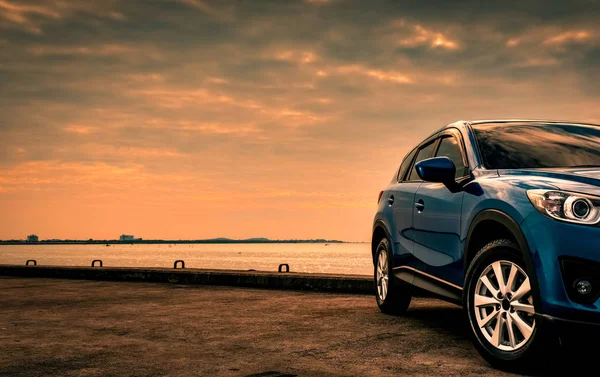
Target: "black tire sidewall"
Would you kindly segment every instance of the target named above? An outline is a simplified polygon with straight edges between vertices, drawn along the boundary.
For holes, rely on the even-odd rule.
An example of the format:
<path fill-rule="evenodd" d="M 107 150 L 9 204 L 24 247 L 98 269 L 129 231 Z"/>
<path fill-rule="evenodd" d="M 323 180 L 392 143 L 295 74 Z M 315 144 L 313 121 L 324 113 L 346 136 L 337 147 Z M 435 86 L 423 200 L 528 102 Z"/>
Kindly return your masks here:
<path fill-rule="evenodd" d="M 534 331 L 527 344 L 515 351 L 503 351 L 496 348 L 484 337 L 475 317 L 474 296 L 477 282 L 483 270 L 495 261 L 504 260 L 510 261 L 520 266 L 527 273 L 527 269 L 520 252 L 516 246 L 507 242 L 494 245 L 488 245 L 482 249 L 472 262 L 466 277 L 465 284 L 464 306 L 469 327 L 470 327 L 474 345 L 478 350 L 490 363 L 495 364 L 502 363 L 504 367 L 509 368 L 518 365 L 533 356 L 539 345 L 539 341 L 542 323 L 537 319 Z M 532 279 L 532 274 L 528 273 L 529 279 Z M 534 306 L 538 308 L 537 303 L 534 302 Z"/>

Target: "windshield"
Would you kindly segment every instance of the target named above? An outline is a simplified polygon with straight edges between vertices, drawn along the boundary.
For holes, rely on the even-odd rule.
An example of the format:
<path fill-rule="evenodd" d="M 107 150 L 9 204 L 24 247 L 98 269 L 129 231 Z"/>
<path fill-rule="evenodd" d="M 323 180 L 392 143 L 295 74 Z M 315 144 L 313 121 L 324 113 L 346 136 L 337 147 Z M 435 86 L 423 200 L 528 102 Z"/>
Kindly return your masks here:
<path fill-rule="evenodd" d="M 560 167 L 587 167 L 600 166 L 600 127 L 581 125 L 534 123 L 516 123 L 501 123 L 479 124 L 472 125 L 484 164 L 489 169 L 547 168 Z"/>

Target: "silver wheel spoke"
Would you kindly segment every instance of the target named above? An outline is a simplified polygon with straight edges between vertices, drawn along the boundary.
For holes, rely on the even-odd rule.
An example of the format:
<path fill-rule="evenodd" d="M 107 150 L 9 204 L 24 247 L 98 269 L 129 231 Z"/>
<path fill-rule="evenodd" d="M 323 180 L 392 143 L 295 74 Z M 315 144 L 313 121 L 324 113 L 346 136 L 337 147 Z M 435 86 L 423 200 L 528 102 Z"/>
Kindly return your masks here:
<path fill-rule="evenodd" d="M 387 260 L 387 256 L 385 251 L 381 251 L 377 259 L 376 277 L 377 283 L 377 292 L 380 300 L 384 301 L 386 299 L 388 290 L 388 279 Z"/>
<path fill-rule="evenodd" d="M 492 297 L 485 296 L 476 294 L 474 302 L 476 307 L 479 307 L 493 305 L 498 305 L 499 303 L 497 299 Z"/>
<path fill-rule="evenodd" d="M 506 285 L 506 289 L 505 294 L 508 293 L 513 293 L 513 289 L 514 281 L 516 277 L 518 270 L 514 265 L 511 265 L 511 267 Z"/>
<path fill-rule="evenodd" d="M 521 303 L 519 302 L 515 302 L 511 303 L 512 307 L 517 311 L 526 312 L 526 313 L 535 314 L 535 310 L 533 306 L 533 305 Z"/>
<path fill-rule="evenodd" d="M 513 322 L 517 327 L 525 339 L 529 339 L 533 331 L 533 328 L 528 325 L 524 320 L 520 318 L 518 314 L 514 313 L 510 313 Z"/>
<path fill-rule="evenodd" d="M 512 318 L 509 314 L 506 319 L 506 323 L 510 346 L 514 348 L 516 345 L 516 343 L 514 331 Z"/>
<path fill-rule="evenodd" d="M 504 322 L 504 318 L 500 315 L 498 315 L 498 318 L 495 329 L 494 329 L 492 334 L 491 343 L 496 347 L 500 345 L 501 337 L 503 332 Z"/>
<path fill-rule="evenodd" d="M 492 322 L 492 320 L 498 316 L 500 312 L 494 309 L 492 313 L 491 313 L 481 321 L 480 326 L 482 328 L 486 327 L 488 324 Z"/>
<path fill-rule="evenodd" d="M 506 285 L 505 287 L 504 277 L 502 269 L 500 262 L 494 262 L 492 265 L 493 270 L 498 284 L 499 290 L 504 296 L 506 292 Z"/>
<path fill-rule="evenodd" d="M 521 299 L 523 297 L 530 292 L 531 289 L 529 279 L 530 278 L 526 278 L 518 289 L 514 293 L 512 299 L 513 301 L 517 301 Z"/>
<path fill-rule="evenodd" d="M 499 291 L 492 285 L 487 276 L 482 276 L 480 279 L 481 281 L 492 295 L 492 296 L 497 297 Z"/>

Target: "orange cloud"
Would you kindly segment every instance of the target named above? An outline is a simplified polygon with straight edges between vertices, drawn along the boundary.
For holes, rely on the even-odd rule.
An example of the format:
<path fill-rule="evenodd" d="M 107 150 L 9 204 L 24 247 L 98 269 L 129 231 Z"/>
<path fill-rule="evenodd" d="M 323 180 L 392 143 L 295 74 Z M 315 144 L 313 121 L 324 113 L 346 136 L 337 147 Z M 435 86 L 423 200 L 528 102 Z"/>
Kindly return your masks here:
<path fill-rule="evenodd" d="M 7 23 L 3 26 L 11 28 L 18 28 L 34 34 L 43 34 L 43 26 L 49 22 L 56 22 L 62 19 L 68 18 L 78 13 L 92 13 L 98 16 L 104 17 L 115 20 L 122 21 L 126 18 L 124 14 L 112 8 L 114 1 L 96 2 L 83 2 L 76 0 L 69 0 L 46 2 L 42 4 L 31 5 L 7 0 L 0 0 L 0 20 L 4 19 Z"/>
<path fill-rule="evenodd" d="M 31 16 L 37 15 L 45 17 L 57 19 L 62 17 L 60 13 L 50 8 L 44 6 L 15 4 L 5 0 L 0 0 L 0 19 L 3 19 L 16 26 L 21 27 L 32 33 L 37 34 L 41 34 L 41 29 L 32 22 L 29 18 Z"/>
<path fill-rule="evenodd" d="M 455 50 L 459 47 L 457 41 L 451 40 L 447 37 L 444 34 L 427 29 L 420 25 L 414 26 L 415 34 L 399 41 L 399 45 L 407 47 L 429 46 L 431 48 L 439 48 L 451 50 Z"/>
<path fill-rule="evenodd" d="M 333 67 L 327 70 L 317 70 L 316 75 L 320 77 L 324 77 L 328 76 L 330 72 L 343 75 L 356 74 L 375 79 L 379 81 L 389 82 L 399 84 L 410 84 L 414 83 L 414 80 L 407 76 L 398 72 L 392 71 L 385 71 L 371 68 L 361 65 L 356 64 L 352 65 L 348 65 L 336 67 Z"/>
<path fill-rule="evenodd" d="M 514 47 L 519 45 L 520 44 L 520 40 L 517 38 L 511 38 L 506 42 L 506 46 L 509 47 Z"/>
<path fill-rule="evenodd" d="M 87 126 L 83 125 L 71 124 L 72 125 L 64 126 L 63 130 L 70 133 L 83 134 L 89 134 L 96 131 L 96 128 L 94 127 Z"/>
<path fill-rule="evenodd" d="M 318 58 L 315 54 L 311 52 L 295 51 L 282 51 L 284 52 L 277 53 L 274 57 L 278 60 L 286 61 L 304 64 L 311 63 L 315 62 Z"/>
<path fill-rule="evenodd" d="M 206 1 L 198 0 L 179 0 L 180 2 L 203 12 L 210 16 L 217 18 L 215 19 L 230 21 L 234 18 L 232 12 L 228 9 L 219 8 L 209 5 Z"/>
<path fill-rule="evenodd" d="M 149 47 L 141 46 L 134 46 L 123 44 L 116 44 L 103 44 L 92 46 L 62 46 L 40 45 L 35 45 L 28 48 L 28 52 L 33 55 L 40 56 L 78 56 L 101 57 L 115 56 L 116 57 L 137 57 L 135 56 L 149 57 L 156 60 L 161 59 L 161 53 Z"/>
<path fill-rule="evenodd" d="M 584 30 L 577 31 L 566 31 L 549 37 L 544 40 L 543 43 L 549 45 L 561 45 L 567 43 L 571 43 L 582 42 L 590 39 L 593 35 L 589 32 Z"/>
<path fill-rule="evenodd" d="M 595 33 L 589 30 L 582 29 L 578 30 L 566 30 L 556 27 L 546 27 L 529 31 L 519 36 L 508 39 L 505 44 L 508 47 L 515 47 L 519 46 L 524 47 L 529 47 L 532 45 L 557 46 L 562 46 L 573 43 L 582 43 L 591 41 L 595 39 Z"/>

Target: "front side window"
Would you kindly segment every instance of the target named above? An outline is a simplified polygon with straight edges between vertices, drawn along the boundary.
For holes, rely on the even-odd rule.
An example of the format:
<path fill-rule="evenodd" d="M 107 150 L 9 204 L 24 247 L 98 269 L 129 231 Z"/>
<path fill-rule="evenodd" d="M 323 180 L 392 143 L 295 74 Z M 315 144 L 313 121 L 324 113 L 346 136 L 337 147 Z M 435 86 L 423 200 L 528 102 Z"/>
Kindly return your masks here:
<path fill-rule="evenodd" d="M 546 123 L 492 123 L 472 125 L 484 164 L 489 169 L 543 168 L 600 166 L 600 127 L 595 126 Z"/>
<path fill-rule="evenodd" d="M 399 170 L 397 180 L 399 182 L 401 182 L 404 178 L 417 151 L 417 149 L 415 149 L 407 155 L 403 161 Z"/>
<path fill-rule="evenodd" d="M 438 150 L 435 157 L 447 157 L 455 164 L 456 170 L 455 178 L 465 177 L 468 173 L 468 168 L 464 165 L 462 154 L 461 147 L 456 137 L 450 136 L 451 137 L 446 137 L 441 140 Z"/>
<path fill-rule="evenodd" d="M 415 165 L 419 162 L 432 156 L 435 145 L 435 139 L 434 141 L 421 148 L 418 153 L 413 165 L 412 164 L 412 169 L 408 181 L 417 181 L 421 180 L 416 170 Z"/>

